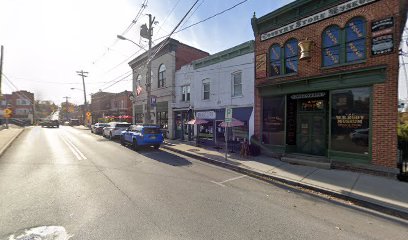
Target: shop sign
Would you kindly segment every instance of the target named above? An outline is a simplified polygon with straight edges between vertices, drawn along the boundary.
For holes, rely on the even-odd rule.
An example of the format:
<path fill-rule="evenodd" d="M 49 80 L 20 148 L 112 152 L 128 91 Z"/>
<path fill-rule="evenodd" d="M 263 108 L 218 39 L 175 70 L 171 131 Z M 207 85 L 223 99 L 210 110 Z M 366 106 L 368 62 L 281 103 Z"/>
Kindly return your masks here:
<path fill-rule="evenodd" d="M 263 78 L 267 76 L 267 73 L 266 54 L 262 54 L 257 56 L 256 57 L 255 63 L 256 65 L 256 78 Z"/>
<path fill-rule="evenodd" d="M 347 11 L 378 1 L 379 0 L 351 0 L 333 7 L 310 16 L 289 24 L 277 29 L 261 34 L 261 41 L 263 41 L 295 30 L 303 27 L 320 21 L 340 14 Z"/>
<path fill-rule="evenodd" d="M 372 40 L 372 51 L 371 49 L 372 55 L 388 54 L 387 53 L 393 52 L 394 48 L 394 42 L 392 33 L 387 35 L 380 36 L 378 37 L 374 37 Z"/>
<path fill-rule="evenodd" d="M 153 95 L 151 95 L 151 107 L 156 107 L 157 103 L 157 97 Z"/>
<path fill-rule="evenodd" d="M 326 92 L 314 92 L 316 93 L 311 93 L 297 94 L 291 95 L 291 97 L 290 98 L 294 100 L 300 99 L 304 99 L 315 98 L 324 97 L 326 94 Z"/>
<path fill-rule="evenodd" d="M 393 29 L 394 24 L 394 20 L 393 17 L 388 17 L 388 18 L 372 22 L 371 26 L 372 38 L 371 51 L 372 55 L 376 55 L 385 54 L 393 52 L 394 48 Z"/>
<path fill-rule="evenodd" d="M 340 115 L 336 116 L 336 122 L 338 127 L 343 128 L 350 129 L 354 129 L 361 128 L 363 124 L 363 121 L 365 117 L 366 116 L 354 114 L 347 114 L 345 115 Z"/>
<path fill-rule="evenodd" d="M 196 118 L 199 119 L 216 119 L 216 115 L 215 111 L 206 111 L 204 112 L 196 112 Z"/>

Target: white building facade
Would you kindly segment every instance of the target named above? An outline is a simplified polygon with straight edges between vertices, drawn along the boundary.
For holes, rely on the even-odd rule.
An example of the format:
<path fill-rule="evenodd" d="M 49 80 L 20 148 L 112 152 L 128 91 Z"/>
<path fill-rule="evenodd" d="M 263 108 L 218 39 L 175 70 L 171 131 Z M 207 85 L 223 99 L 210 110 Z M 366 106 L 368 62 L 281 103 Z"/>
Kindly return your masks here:
<path fill-rule="evenodd" d="M 229 107 L 233 109 L 233 118 L 238 120 L 244 122 L 244 126 L 231 128 L 229 136 L 231 140 L 241 140 L 245 138 L 249 139 L 254 132 L 254 118 L 253 114 L 254 98 L 254 41 L 249 41 L 234 47 L 198 60 L 193 61 L 192 64 L 186 65 L 176 72 L 175 77 L 175 86 L 176 100 L 173 106 L 176 128 L 175 137 L 181 139 L 191 138 L 192 134 L 192 128 L 187 125 L 187 121 L 194 118 L 207 120 L 209 122 L 199 127 L 200 138 L 210 140 L 211 142 L 224 141 L 225 129 L 219 126 L 225 117 L 225 108 Z"/>

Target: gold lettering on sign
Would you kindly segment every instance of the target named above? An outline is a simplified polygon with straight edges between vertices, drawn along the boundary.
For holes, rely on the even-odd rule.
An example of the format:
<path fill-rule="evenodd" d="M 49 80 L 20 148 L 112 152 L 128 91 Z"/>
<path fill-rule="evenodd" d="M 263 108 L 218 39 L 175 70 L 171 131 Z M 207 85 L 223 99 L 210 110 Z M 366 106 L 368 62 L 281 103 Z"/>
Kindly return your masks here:
<path fill-rule="evenodd" d="M 337 126 L 343 128 L 352 129 L 361 128 L 363 124 L 363 121 L 365 117 L 366 116 L 354 114 L 348 114 L 346 115 L 342 115 L 336 116 L 336 118 Z"/>

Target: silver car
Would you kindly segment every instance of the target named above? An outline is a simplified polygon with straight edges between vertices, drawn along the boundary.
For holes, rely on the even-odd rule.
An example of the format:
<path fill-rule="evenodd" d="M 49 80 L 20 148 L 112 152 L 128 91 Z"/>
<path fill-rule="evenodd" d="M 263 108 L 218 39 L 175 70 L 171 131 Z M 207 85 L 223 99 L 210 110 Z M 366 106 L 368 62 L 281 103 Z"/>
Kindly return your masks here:
<path fill-rule="evenodd" d="M 132 124 L 125 122 L 110 122 L 108 126 L 104 127 L 103 130 L 102 135 L 112 140 L 112 139 L 120 137 L 122 131 L 124 131 Z"/>

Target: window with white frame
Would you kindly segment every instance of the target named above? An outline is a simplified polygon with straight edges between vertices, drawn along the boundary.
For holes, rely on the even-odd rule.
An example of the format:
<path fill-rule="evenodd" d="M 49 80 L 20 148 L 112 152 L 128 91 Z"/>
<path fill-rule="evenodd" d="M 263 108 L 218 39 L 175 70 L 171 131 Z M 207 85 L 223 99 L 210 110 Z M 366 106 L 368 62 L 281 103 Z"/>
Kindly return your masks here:
<path fill-rule="evenodd" d="M 17 99 L 16 102 L 17 105 L 30 105 L 30 102 L 28 100 L 24 99 Z"/>
<path fill-rule="evenodd" d="M 232 95 L 233 97 L 238 96 L 242 96 L 242 72 L 234 72 L 236 73 L 232 73 Z"/>
<path fill-rule="evenodd" d="M 165 78 L 166 66 L 163 64 L 161 64 L 159 68 L 158 79 L 158 88 L 165 87 L 165 83 L 166 79 Z"/>
<path fill-rule="evenodd" d="M 209 100 L 210 98 L 210 83 L 208 79 L 206 80 L 204 80 L 203 83 L 203 100 Z"/>
<path fill-rule="evenodd" d="M 185 85 L 187 86 L 182 86 L 182 96 L 181 101 L 185 102 L 186 101 L 190 101 L 190 85 Z"/>

